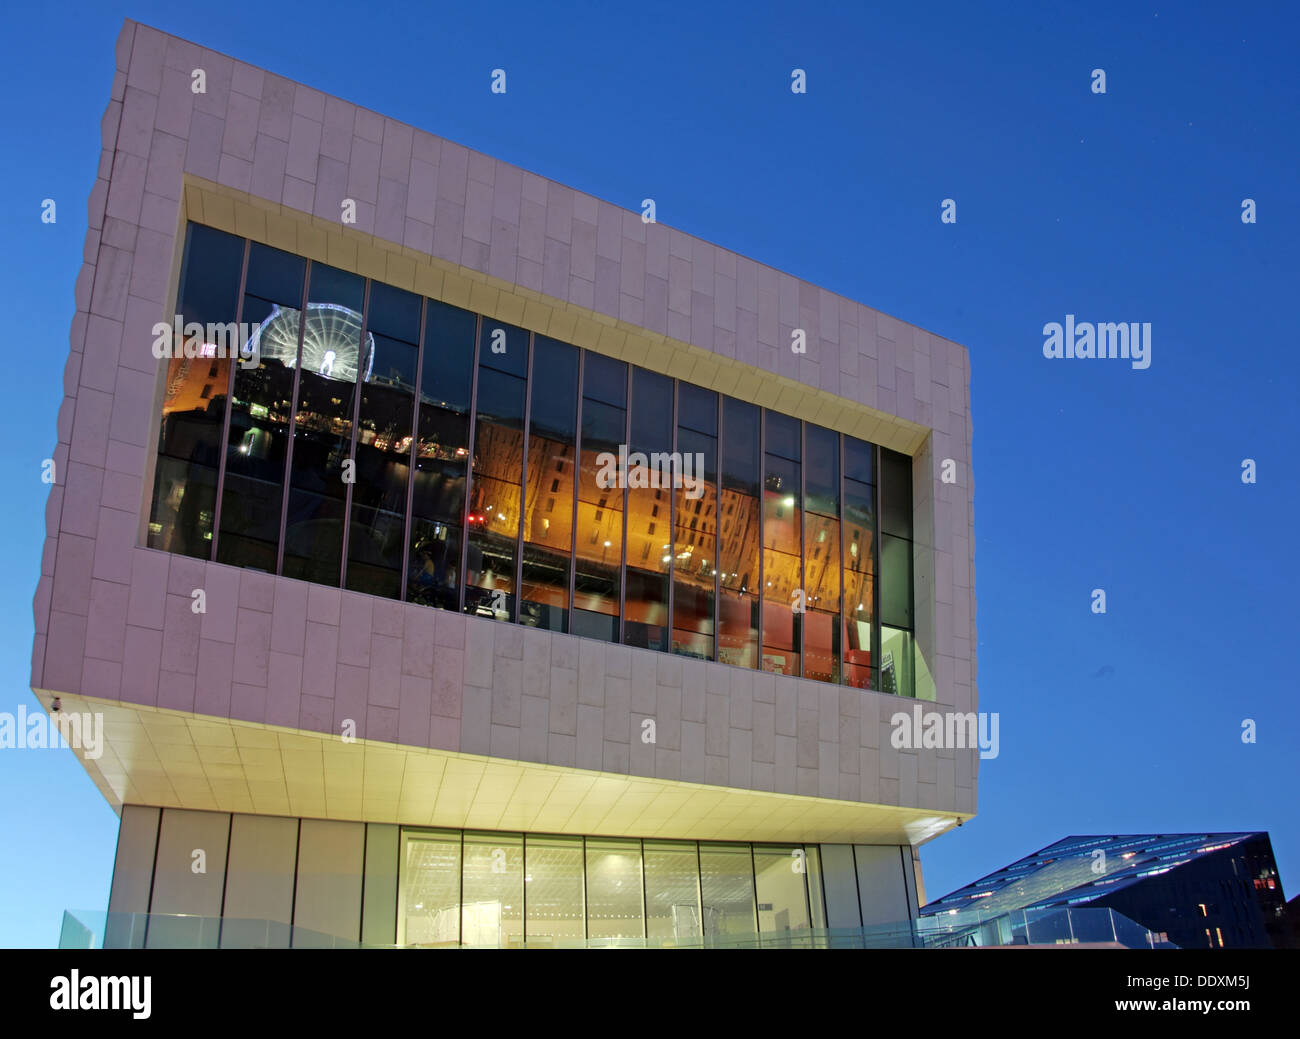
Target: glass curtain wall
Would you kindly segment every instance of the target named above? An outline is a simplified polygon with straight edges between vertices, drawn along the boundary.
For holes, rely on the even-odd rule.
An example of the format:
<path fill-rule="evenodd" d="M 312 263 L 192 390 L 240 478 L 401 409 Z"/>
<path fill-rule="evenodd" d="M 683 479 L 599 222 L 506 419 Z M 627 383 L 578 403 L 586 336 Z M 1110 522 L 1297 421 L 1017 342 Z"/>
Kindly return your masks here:
<path fill-rule="evenodd" d="M 399 289 L 198 225 L 188 226 L 177 309 L 193 333 L 168 360 L 147 544 L 170 551 L 416 603 L 815 680 L 914 696 L 916 684 L 911 457 Z"/>
<path fill-rule="evenodd" d="M 578 349 L 543 336 L 535 336 L 530 408 L 528 460 L 525 505 L 521 623 L 560 632 L 569 631 L 569 595 L 575 497 Z"/>
<path fill-rule="evenodd" d="M 223 426 L 226 415 L 231 369 L 242 343 L 234 330 L 239 312 L 239 293 L 246 247 L 243 239 L 192 223 L 187 230 L 177 309 L 182 327 L 178 338 L 174 330 L 164 338 L 169 347 L 154 492 L 151 508 L 147 545 L 152 548 L 207 559 L 212 549 Z M 217 343 L 207 333 L 211 325 L 227 326 Z M 185 326 L 196 323 L 203 328 L 199 335 L 185 335 Z"/>

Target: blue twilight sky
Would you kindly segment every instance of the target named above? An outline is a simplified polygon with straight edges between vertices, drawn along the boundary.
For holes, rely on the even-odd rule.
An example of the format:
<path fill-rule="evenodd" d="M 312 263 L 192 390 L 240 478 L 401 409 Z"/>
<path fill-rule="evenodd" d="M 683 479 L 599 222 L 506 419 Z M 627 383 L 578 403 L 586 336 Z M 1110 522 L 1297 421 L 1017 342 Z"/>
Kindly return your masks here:
<path fill-rule="evenodd" d="M 0 260 L 15 363 L 0 386 L 4 438 L 0 565 L 8 581 L 0 606 L 0 712 L 35 704 L 27 686 L 44 519 L 40 461 L 52 453 L 83 237 L 121 22 L 127 15 L 633 209 L 653 196 L 660 220 L 967 345 L 972 367 L 980 708 L 1001 713 L 1001 756 L 982 765 L 977 819 L 922 849 L 927 890 L 936 897 L 1069 833 L 1268 829 L 1288 895 L 1299 891 L 1296 640 L 1296 387 L 1300 81 L 1293 51 L 1300 20 L 1293 5 L 1084 3 L 946 4 L 685 3 L 283 4 L 270 0 L 188 5 L 141 0 L 129 6 L 8 4 L 0 49 L 2 249 Z M 61 909 L 106 906 L 117 820 L 69 752 L 0 750 L 0 946 L 56 942 Z M 1070 313 L 1082 320 L 1151 322 L 1153 364 L 1044 359 L 1042 326 Z M 494 67 L 507 69 L 508 94 L 488 91 Z M 791 94 L 792 68 L 807 70 L 807 95 Z M 940 223 L 942 199 L 956 199 L 958 223 Z M 1257 460 L 1258 484 L 1241 483 L 1242 459 Z M 1092 614 L 1090 591 L 1105 588 L 1109 612 Z M 1242 199 L 1257 200 L 1258 223 L 1242 224 Z M 1241 743 L 1242 719 L 1257 721 L 1258 743 Z M 1107 94 L 1090 92 L 1092 69 L 1106 70 Z M 57 200 L 57 224 L 40 222 L 45 197 Z"/>

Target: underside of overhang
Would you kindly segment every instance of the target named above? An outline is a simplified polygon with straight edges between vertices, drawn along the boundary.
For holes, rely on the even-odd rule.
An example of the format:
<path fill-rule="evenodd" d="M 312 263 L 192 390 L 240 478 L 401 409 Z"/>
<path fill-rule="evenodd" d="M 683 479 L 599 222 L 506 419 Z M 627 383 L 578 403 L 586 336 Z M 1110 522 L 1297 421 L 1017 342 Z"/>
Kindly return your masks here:
<path fill-rule="evenodd" d="M 957 813 L 720 787 L 682 781 L 622 775 L 378 742 L 132 704 L 60 694 L 61 710 L 95 717 L 100 746 L 72 749 L 115 812 L 127 804 L 216 811 L 455 828 L 682 839 L 921 845 L 957 824 Z M 35 690 L 47 713 L 56 694 Z"/>

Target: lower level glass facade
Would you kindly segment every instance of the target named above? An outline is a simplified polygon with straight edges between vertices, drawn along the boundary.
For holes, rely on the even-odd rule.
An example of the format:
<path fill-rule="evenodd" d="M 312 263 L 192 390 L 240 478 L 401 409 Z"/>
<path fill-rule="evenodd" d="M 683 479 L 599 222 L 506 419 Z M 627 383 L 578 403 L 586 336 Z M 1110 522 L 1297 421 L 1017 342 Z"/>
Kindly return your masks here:
<path fill-rule="evenodd" d="M 592 939 L 656 945 L 726 943 L 752 936 L 779 937 L 827 927 L 820 855 L 816 845 L 657 840 L 403 828 L 401 840 L 397 943 L 417 947 L 491 947 L 588 945 Z"/>

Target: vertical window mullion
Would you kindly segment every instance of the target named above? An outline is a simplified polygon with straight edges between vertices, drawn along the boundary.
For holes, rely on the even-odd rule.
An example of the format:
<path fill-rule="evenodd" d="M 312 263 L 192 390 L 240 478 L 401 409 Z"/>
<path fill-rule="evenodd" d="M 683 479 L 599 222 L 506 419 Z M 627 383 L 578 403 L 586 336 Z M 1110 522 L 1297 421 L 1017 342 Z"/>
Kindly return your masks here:
<path fill-rule="evenodd" d="M 844 435 L 837 433 L 838 465 L 838 474 L 837 487 L 839 500 L 837 512 L 839 523 L 840 590 L 839 617 L 838 621 L 839 627 L 838 637 L 840 642 L 838 663 L 839 669 L 839 685 L 847 684 L 847 651 L 848 601 L 846 596 L 847 574 L 847 558 L 845 542 L 845 533 L 847 521 L 845 455 Z"/>
<path fill-rule="evenodd" d="M 215 491 L 215 502 L 213 518 L 213 534 L 209 558 L 212 562 L 217 560 L 224 483 L 227 465 L 229 432 L 234 400 L 235 377 L 240 365 L 241 349 L 229 364 L 226 404 L 218 450 L 218 473 Z M 236 339 L 242 334 L 242 325 L 251 243 L 245 238 L 236 310 Z M 179 296 L 175 302 L 178 309 L 180 305 Z"/>

